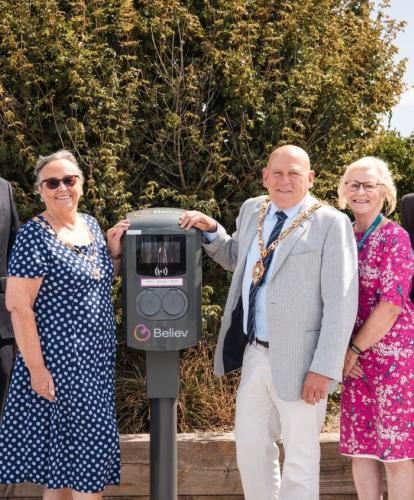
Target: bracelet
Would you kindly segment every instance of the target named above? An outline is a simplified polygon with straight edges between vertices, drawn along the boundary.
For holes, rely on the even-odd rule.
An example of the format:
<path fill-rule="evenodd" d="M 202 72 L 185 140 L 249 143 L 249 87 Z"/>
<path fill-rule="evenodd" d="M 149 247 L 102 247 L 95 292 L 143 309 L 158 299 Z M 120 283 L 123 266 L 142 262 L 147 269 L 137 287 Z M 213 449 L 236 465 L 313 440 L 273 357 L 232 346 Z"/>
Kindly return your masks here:
<path fill-rule="evenodd" d="M 359 355 L 363 353 L 363 351 L 357 346 L 352 342 L 350 342 L 349 347 L 355 354 Z"/>
<path fill-rule="evenodd" d="M 112 255 L 110 254 L 111 259 L 116 260 L 120 259 L 122 256 L 122 252 L 120 252 L 120 253 L 116 255 Z"/>

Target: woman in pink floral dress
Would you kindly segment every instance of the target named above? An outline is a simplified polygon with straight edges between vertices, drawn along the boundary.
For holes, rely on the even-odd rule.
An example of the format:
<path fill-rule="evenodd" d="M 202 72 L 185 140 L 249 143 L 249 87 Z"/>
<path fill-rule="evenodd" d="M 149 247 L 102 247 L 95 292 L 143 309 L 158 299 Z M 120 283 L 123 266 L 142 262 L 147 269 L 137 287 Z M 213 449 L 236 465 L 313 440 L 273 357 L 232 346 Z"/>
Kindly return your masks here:
<path fill-rule="evenodd" d="M 367 156 L 348 166 L 338 188 L 340 207 L 350 207 L 355 218 L 354 230 L 358 247 L 359 269 L 359 310 L 351 342 L 345 358 L 344 371 L 344 388 L 341 400 L 341 430 L 340 449 L 341 453 L 352 457 L 353 476 L 360 500 L 380 500 L 382 496 L 382 482 L 380 462 L 385 463 L 389 500 L 414 500 L 414 307 L 409 297 L 414 266 L 414 257 L 408 234 L 398 224 L 385 218 L 381 213 L 384 203 L 388 214 L 394 210 L 396 202 L 396 189 L 387 166 L 382 160 Z"/>

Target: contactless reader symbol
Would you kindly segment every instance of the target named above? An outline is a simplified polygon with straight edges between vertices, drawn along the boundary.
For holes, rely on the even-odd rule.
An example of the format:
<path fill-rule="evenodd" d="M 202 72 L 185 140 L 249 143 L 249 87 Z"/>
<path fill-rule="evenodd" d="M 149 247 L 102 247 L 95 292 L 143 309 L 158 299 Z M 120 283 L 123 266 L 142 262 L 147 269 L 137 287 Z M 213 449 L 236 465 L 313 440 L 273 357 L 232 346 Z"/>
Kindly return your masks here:
<path fill-rule="evenodd" d="M 159 277 L 162 276 L 168 276 L 167 258 L 167 254 L 165 246 L 164 247 L 160 247 L 158 251 L 158 261 L 154 271 L 155 276 Z"/>
<path fill-rule="evenodd" d="M 143 324 L 138 324 L 134 329 L 134 330 L 133 334 L 135 339 L 139 341 L 144 341 L 148 340 L 151 336 L 151 332 L 148 328 L 148 327 Z"/>

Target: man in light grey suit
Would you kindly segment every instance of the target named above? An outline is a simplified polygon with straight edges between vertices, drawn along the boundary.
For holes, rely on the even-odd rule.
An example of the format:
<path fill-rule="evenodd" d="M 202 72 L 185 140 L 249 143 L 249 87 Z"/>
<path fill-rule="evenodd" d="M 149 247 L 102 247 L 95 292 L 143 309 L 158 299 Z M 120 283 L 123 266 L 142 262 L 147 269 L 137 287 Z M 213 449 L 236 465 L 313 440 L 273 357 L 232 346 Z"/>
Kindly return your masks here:
<path fill-rule="evenodd" d="M 19 222 L 13 198 L 11 186 L 8 182 L 0 177 L 0 420 L 5 401 L 13 362 L 13 350 L 14 338 L 10 316 L 5 306 L 5 293 L 6 283 L 7 261 L 17 230 L 19 226 Z"/>
<path fill-rule="evenodd" d="M 332 207 L 321 204 L 309 194 L 314 178 L 308 155 L 300 148 L 288 144 L 277 149 L 271 155 L 263 172 L 263 183 L 269 194 L 248 200 L 241 207 L 236 223 L 236 230 L 231 236 L 213 219 L 197 211 L 185 212 L 180 222 L 182 228 L 196 227 L 203 231 L 206 240 L 205 249 L 210 256 L 226 269 L 234 271 L 218 340 L 215 359 L 215 371 L 219 376 L 242 366 L 241 379 L 237 394 L 235 431 L 237 458 L 246 500 L 319 500 L 319 435 L 324 419 L 328 393 L 341 380 L 344 356 L 355 321 L 357 309 L 357 257 L 354 237 L 349 218 Z M 283 441 L 285 456 L 282 479 L 280 475 L 276 440 L 281 437 Z"/>

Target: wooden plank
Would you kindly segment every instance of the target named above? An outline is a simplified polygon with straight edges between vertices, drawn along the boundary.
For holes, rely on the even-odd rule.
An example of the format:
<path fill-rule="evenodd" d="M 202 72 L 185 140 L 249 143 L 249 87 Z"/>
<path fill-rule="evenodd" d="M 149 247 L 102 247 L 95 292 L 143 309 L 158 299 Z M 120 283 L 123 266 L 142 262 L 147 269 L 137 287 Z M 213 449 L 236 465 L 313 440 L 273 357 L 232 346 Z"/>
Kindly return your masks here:
<path fill-rule="evenodd" d="M 340 493 L 342 494 L 332 495 L 320 495 L 320 499 L 318 500 L 358 500 L 358 496 L 355 492 L 355 494 L 346 494 Z M 386 492 L 383 497 L 383 500 L 388 500 L 388 496 Z"/>
<path fill-rule="evenodd" d="M 36 485 L 32 483 L 21 483 L 19 484 L 12 484 L 8 485 L 0 484 L 0 498 L 15 497 L 41 497 L 44 487 L 40 485 Z"/>
<path fill-rule="evenodd" d="M 129 434 L 125 435 L 121 435 L 120 438 L 121 455 L 123 464 L 129 463 L 133 463 L 140 464 L 140 463 L 147 464 L 149 463 L 149 445 L 150 439 L 149 434 Z"/>
<path fill-rule="evenodd" d="M 195 434 L 181 434 L 177 436 L 178 460 L 177 475 L 179 500 L 238 500 L 243 498 L 240 478 L 236 462 L 235 446 L 233 433 L 199 433 Z M 149 434 L 121 436 L 122 469 L 120 486 L 107 488 L 105 494 L 106 499 L 117 500 L 143 500 L 148 498 L 150 469 L 149 460 Z M 356 495 L 352 477 L 351 460 L 340 455 L 338 451 L 338 434 L 321 434 L 321 467 L 320 486 L 321 500 L 354 500 Z M 0 499 L 25 500 L 41 497 L 43 487 L 29 483 L 14 485 L 0 485 Z M 280 448 L 281 463 L 284 456 L 282 443 L 278 443 Z"/>
<path fill-rule="evenodd" d="M 177 460 L 179 468 L 188 466 L 195 467 L 237 467 L 235 453 L 234 437 L 233 433 L 199 433 L 197 434 L 181 434 L 177 436 Z M 121 436 L 121 445 L 122 463 L 149 463 L 149 434 L 143 435 L 129 435 Z"/>
<path fill-rule="evenodd" d="M 200 495 L 208 493 L 209 495 L 242 494 L 242 491 L 239 473 L 237 469 L 230 469 L 226 470 L 210 468 L 186 468 L 177 468 L 177 473 L 178 495 Z M 149 467 L 143 468 L 139 468 L 134 464 L 124 464 L 122 470 L 121 485 L 117 487 L 108 487 L 106 491 L 109 496 L 136 496 L 149 494 Z"/>
<path fill-rule="evenodd" d="M 180 496 L 178 500 L 244 500 L 244 495 L 203 495 L 201 496 Z M 149 500 L 149 496 L 123 496 L 111 497 L 104 494 L 105 500 Z M 40 497 L 4 497 L 0 496 L 0 500 L 32 500 Z M 332 500 L 340 500 L 337 496 Z M 352 500 L 354 499 L 350 497 L 349 500 Z M 331 500 L 332 497 L 327 500 Z M 345 500 L 348 500 L 347 496 Z"/>
<path fill-rule="evenodd" d="M 204 496 L 179 496 L 180 500 L 244 500 L 244 495 L 214 495 L 210 496 L 209 494 L 208 496 L 202 495 Z"/>
<path fill-rule="evenodd" d="M 320 500 L 358 500 L 358 498 L 357 494 L 347 494 L 341 493 L 341 495 L 320 495 Z"/>

